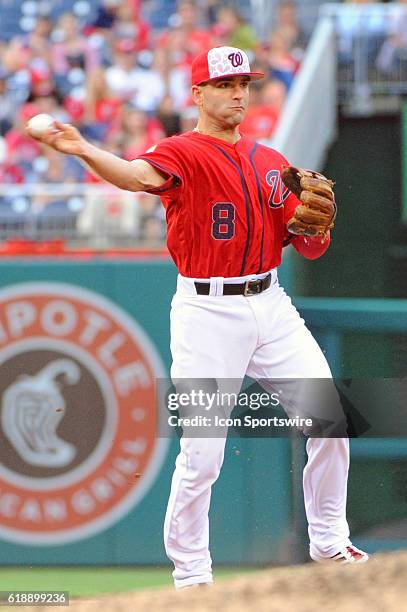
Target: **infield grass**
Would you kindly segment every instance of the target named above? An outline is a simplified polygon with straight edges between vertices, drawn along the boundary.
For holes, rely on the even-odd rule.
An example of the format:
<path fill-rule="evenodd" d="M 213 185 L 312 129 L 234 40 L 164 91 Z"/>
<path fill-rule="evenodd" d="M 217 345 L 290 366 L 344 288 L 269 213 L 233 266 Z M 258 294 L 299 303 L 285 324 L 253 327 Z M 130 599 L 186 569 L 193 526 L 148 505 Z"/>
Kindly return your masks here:
<path fill-rule="evenodd" d="M 0 568 L 0 591 L 69 591 L 70 597 L 93 596 L 110 593 L 129 591 L 139 589 L 172 586 L 171 568 L 131 568 L 127 567 L 94 567 L 72 568 L 56 567 L 8 568 Z M 215 571 L 215 580 L 255 570 L 251 568 L 240 567 L 238 568 L 220 568 Z"/>

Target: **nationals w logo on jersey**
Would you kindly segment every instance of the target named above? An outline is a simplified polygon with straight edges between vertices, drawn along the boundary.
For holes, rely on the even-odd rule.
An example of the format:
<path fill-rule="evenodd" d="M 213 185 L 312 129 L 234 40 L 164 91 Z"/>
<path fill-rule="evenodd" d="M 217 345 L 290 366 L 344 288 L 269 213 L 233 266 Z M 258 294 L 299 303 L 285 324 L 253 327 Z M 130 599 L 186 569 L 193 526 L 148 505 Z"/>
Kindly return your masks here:
<path fill-rule="evenodd" d="M 268 202 L 269 206 L 273 208 L 278 208 L 282 207 L 289 194 L 289 189 L 284 186 L 281 179 L 281 175 L 279 170 L 274 169 L 267 172 L 266 176 L 266 180 L 267 184 L 271 187 L 271 191 Z"/>
<path fill-rule="evenodd" d="M 11 286 L 0 290 L 0 538 L 15 542 L 45 545 L 71 542 L 96 534 L 115 523 L 141 499 L 153 482 L 164 457 L 167 441 L 157 438 L 158 422 L 156 407 L 156 378 L 162 376 L 164 370 L 152 344 L 137 323 L 114 303 L 98 294 L 69 284 L 36 282 Z"/>
<path fill-rule="evenodd" d="M 228 55 L 228 57 L 229 61 L 231 62 L 232 66 L 236 68 L 237 67 L 242 66 L 243 62 L 243 57 L 241 53 L 239 52 L 234 52 Z"/>

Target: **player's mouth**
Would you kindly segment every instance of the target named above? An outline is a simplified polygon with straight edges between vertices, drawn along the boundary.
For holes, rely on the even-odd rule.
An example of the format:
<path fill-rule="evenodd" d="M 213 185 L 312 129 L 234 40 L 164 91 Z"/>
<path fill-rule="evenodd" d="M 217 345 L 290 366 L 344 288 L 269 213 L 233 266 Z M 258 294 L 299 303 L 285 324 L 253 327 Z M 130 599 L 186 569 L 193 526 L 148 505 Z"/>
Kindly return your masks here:
<path fill-rule="evenodd" d="M 230 109 L 236 110 L 240 110 L 244 111 L 246 109 L 242 106 L 234 106 L 229 108 L 232 108 Z"/>

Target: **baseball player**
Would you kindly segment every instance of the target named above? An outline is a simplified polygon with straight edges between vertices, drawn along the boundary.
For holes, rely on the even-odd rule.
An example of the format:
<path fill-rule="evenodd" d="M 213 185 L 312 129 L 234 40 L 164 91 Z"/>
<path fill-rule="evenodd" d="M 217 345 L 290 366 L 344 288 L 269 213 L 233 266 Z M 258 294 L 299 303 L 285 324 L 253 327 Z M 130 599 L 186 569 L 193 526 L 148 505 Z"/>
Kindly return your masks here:
<path fill-rule="evenodd" d="M 196 57 L 192 65 L 192 97 L 199 110 L 199 121 L 193 131 L 162 140 L 151 150 L 132 162 L 125 161 L 87 142 L 73 126 L 56 122 L 54 129 L 38 139 L 63 153 L 76 155 L 103 179 L 123 189 L 158 194 L 166 208 L 168 249 L 179 271 L 176 293 L 171 305 L 171 375 L 174 380 L 213 379 L 243 379 L 246 374 L 255 380 L 332 378 L 326 358 L 277 280 L 277 269 L 281 262 L 283 247 L 289 242 L 304 257 L 315 260 L 328 249 L 335 206 L 331 183 L 321 175 L 290 168 L 281 153 L 250 140 L 238 132 L 248 106 L 250 82 L 265 75 L 251 72 L 246 52 L 233 47 L 218 47 Z M 224 456 L 225 437 L 196 437 L 182 436 L 174 473 L 164 527 L 165 549 L 175 567 L 173 575 L 176 588 L 212 583 L 213 578 L 209 542 L 208 516 L 212 484 L 218 479 Z M 317 562 L 361 563 L 368 560 L 368 555 L 351 544 L 346 516 L 347 479 L 349 463 L 349 442 L 345 437 L 309 437 L 306 446 L 308 458 L 303 481 L 306 514 L 308 520 L 311 558 Z"/>

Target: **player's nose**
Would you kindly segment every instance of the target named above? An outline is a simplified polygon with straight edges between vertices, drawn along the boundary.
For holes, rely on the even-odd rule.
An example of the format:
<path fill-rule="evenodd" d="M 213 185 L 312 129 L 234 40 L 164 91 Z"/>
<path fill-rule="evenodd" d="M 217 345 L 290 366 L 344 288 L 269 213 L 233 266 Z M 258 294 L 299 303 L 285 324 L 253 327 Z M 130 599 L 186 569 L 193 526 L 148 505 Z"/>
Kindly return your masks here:
<path fill-rule="evenodd" d="M 233 98 L 235 99 L 242 100 L 245 94 L 245 89 L 240 85 L 236 85 L 233 89 Z"/>

